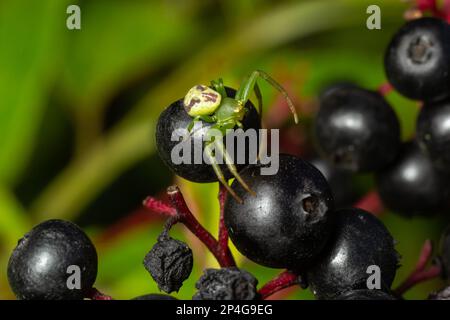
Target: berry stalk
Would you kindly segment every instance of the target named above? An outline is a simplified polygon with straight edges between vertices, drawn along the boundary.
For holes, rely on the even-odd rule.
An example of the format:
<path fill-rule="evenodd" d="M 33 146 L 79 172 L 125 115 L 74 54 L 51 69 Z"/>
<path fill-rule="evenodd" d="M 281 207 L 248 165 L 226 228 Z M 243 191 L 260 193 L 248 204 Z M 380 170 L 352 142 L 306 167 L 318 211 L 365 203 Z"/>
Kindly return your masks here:
<path fill-rule="evenodd" d="M 431 279 L 436 278 L 440 276 L 442 272 L 442 268 L 439 264 L 435 264 L 427 268 L 427 265 L 431 259 L 432 255 L 433 248 L 432 244 L 430 240 L 426 240 L 422 248 L 418 261 L 414 270 L 409 276 L 408 278 L 404 280 L 400 286 L 394 291 L 398 296 L 401 296 L 407 291 L 414 286 L 418 284 Z"/>
<path fill-rule="evenodd" d="M 87 296 L 88 299 L 95 300 L 114 300 L 112 297 L 105 294 L 104 294 L 97 289 L 95 288 L 91 288 L 88 293 Z"/>
<path fill-rule="evenodd" d="M 376 216 L 380 216 L 383 212 L 384 210 L 384 206 L 379 195 L 377 191 L 374 190 L 369 192 L 354 204 L 354 207 L 362 209 L 367 211 L 371 213 Z"/>
<path fill-rule="evenodd" d="M 394 90 L 393 86 L 388 82 L 385 82 L 379 86 L 377 90 L 382 96 L 386 96 Z"/>
<path fill-rule="evenodd" d="M 229 239 L 228 231 L 225 225 L 224 218 L 224 206 L 227 195 L 227 191 L 226 188 L 221 185 L 219 187 L 219 194 L 218 196 L 220 208 L 219 228 L 218 235 L 218 244 L 219 248 L 222 252 L 226 252 L 228 251 L 230 255 L 228 243 Z"/>
<path fill-rule="evenodd" d="M 166 216 L 170 218 L 168 222 L 170 227 L 178 222 L 182 223 L 201 241 L 205 244 L 205 245 L 216 258 L 221 267 L 229 267 L 236 266 L 233 256 L 232 256 L 227 244 L 224 246 L 211 235 L 198 221 L 189 209 L 181 192 L 177 186 L 172 186 L 168 188 L 167 193 L 172 204 L 172 207 L 156 199 L 149 197 L 144 201 L 144 206 L 149 209 L 155 212 Z M 221 231 L 223 241 L 228 238 L 227 232 L 225 237 L 225 231 Z"/>
<path fill-rule="evenodd" d="M 279 291 L 286 288 L 299 284 L 299 280 L 297 275 L 289 271 L 284 271 L 277 276 L 273 279 L 266 283 L 262 288 L 258 290 L 258 292 L 262 299 L 265 299 Z"/>

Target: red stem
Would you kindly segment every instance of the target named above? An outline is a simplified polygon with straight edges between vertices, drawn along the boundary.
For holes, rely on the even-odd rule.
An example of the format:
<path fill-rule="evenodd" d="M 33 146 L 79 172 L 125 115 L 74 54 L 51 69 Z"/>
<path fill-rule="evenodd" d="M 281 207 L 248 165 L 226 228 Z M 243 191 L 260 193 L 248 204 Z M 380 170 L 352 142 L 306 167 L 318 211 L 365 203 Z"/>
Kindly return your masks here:
<path fill-rule="evenodd" d="M 384 83 L 379 86 L 377 91 L 383 96 L 385 96 L 392 92 L 394 88 L 393 87 L 389 82 L 385 82 L 387 83 Z"/>
<path fill-rule="evenodd" d="M 356 207 L 367 211 L 370 212 L 376 216 L 380 216 L 383 212 L 384 211 L 384 207 L 379 195 L 377 191 L 370 191 L 354 204 L 354 207 Z"/>
<path fill-rule="evenodd" d="M 293 273 L 289 271 L 284 271 L 273 279 L 266 283 L 258 292 L 262 299 L 266 299 L 273 294 L 281 290 L 297 284 L 299 283 L 298 276 Z"/>
<path fill-rule="evenodd" d="M 113 300 L 113 298 L 100 292 L 99 290 L 95 288 L 91 288 L 88 293 L 86 298 L 93 300 Z"/>
<path fill-rule="evenodd" d="M 171 223 L 181 222 L 201 241 L 203 242 L 213 255 L 214 255 L 221 267 L 229 267 L 236 266 L 234 259 L 227 245 L 223 248 L 218 242 L 197 220 L 188 207 L 182 194 L 177 186 L 172 186 L 168 188 L 167 194 L 172 203 L 173 207 L 153 198 L 149 197 L 144 201 L 144 206 L 151 210 L 164 215 L 173 219 Z"/>
<path fill-rule="evenodd" d="M 407 291 L 414 286 L 418 284 L 431 279 L 436 278 L 440 276 L 442 272 L 441 266 L 437 264 L 431 266 L 427 269 L 426 267 L 430 260 L 431 260 L 433 248 L 432 244 L 430 240 L 426 240 L 422 248 L 418 261 L 414 270 L 402 283 L 394 292 L 399 296 L 401 296 Z"/>
<path fill-rule="evenodd" d="M 228 243 L 229 238 L 228 233 L 228 231 L 225 225 L 224 218 L 224 209 L 225 201 L 227 196 L 227 192 L 226 188 L 221 185 L 220 184 L 219 190 L 219 194 L 218 196 L 220 208 L 219 228 L 218 237 L 218 245 L 221 250 L 229 250 Z"/>

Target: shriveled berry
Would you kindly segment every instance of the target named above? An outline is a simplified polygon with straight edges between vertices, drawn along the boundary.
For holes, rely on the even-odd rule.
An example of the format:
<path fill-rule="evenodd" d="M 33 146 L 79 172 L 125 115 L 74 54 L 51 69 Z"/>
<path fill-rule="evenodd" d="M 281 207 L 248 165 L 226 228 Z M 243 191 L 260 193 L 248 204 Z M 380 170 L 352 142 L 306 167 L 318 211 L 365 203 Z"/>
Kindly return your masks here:
<path fill-rule="evenodd" d="M 449 205 L 449 191 L 448 176 L 436 170 L 430 159 L 418 146 L 416 142 L 411 142 L 404 145 L 398 158 L 388 167 L 384 170 L 379 172 L 376 177 L 378 191 L 384 204 L 390 209 L 397 213 L 407 216 L 420 215 L 435 215 L 445 210 Z"/>
<path fill-rule="evenodd" d="M 389 81 L 400 93 L 409 98 L 419 100 L 435 100 L 440 99 L 450 94 L 450 28 L 444 20 L 440 19 L 427 17 L 410 21 L 405 24 L 394 36 L 389 45 L 386 52 L 384 61 L 385 69 Z"/>
<path fill-rule="evenodd" d="M 447 287 L 438 292 L 434 292 L 429 295 L 428 300 L 450 300 L 450 286 Z"/>
<path fill-rule="evenodd" d="M 353 171 L 364 172 L 377 170 L 389 164 L 396 156 L 400 143 L 400 126 L 396 115 L 392 108 L 379 93 L 352 86 L 340 86 L 321 97 L 320 108 L 315 120 L 315 134 L 318 147 L 325 157 L 335 165 Z"/>
<path fill-rule="evenodd" d="M 196 283 L 196 287 L 198 291 L 193 297 L 193 300 L 254 300 L 258 298 L 257 289 L 256 289 L 258 281 L 251 274 L 244 270 L 236 268 L 224 268 L 220 269 L 206 269 L 204 273 Z"/>
<path fill-rule="evenodd" d="M 139 296 L 132 299 L 130 300 L 179 300 L 174 297 L 169 295 L 159 294 L 148 294 L 140 296 Z"/>
<path fill-rule="evenodd" d="M 263 175 L 261 171 L 262 165 L 249 166 L 240 173 L 244 180 L 251 182 L 251 187 L 256 193 L 256 197 L 249 194 L 235 181 L 231 186 L 243 200 L 243 204 L 239 203 L 232 197 L 227 197 L 224 212 L 225 223 L 231 239 L 241 253 L 250 259 L 265 266 L 277 268 L 302 268 L 307 266 L 322 250 L 332 231 L 333 223 L 333 201 L 329 185 L 319 170 L 309 163 L 293 156 L 281 154 L 279 158 L 279 171 L 274 175 Z"/>
<path fill-rule="evenodd" d="M 433 162 L 433 164 L 441 170 L 450 171 L 450 99 L 432 103 L 425 103 L 421 109 L 417 121 L 416 136 L 420 146 L 425 150 Z"/>
<path fill-rule="evenodd" d="M 360 289 L 358 290 L 351 290 L 344 293 L 338 296 L 335 300 L 397 300 L 394 296 L 384 291 L 375 289 Z"/>
<path fill-rule="evenodd" d="M 327 247 L 307 274 L 307 280 L 315 296 L 319 299 L 332 299 L 350 290 L 367 289 L 367 280 L 371 274 L 368 270 L 370 266 L 377 266 L 380 271 L 381 290 L 389 291 L 397 270 L 399 257 L 394 247 L 394 240 L 389 232 L 381 222 L 369 212 L 354 208 L 340 209 L 335 212 L 337 220 L 334 237 L 330 239 Z"/>
<path fill-rule="evenodd" d="M 159 155 L 166 165 L 177 175 L 194 182 L 213 182 L 218 181 L 217 177 L 211 165 L 202 160 L 199 164 L 194 163 L 196 146 L 204 146 L 204 138 L 207 131 L 213 124 L 199 120 L 198 123 L 201 124 L 203 129 L 192 132 L 189 138 L 191 145 L 190 164 L 181 163 L 176 165 L 172 160 L 172 151 L 176 145 L 180 143 L 179 141 L 172 141 L 172 135 L 176 130 L 188 128 L 193 119 L 186 111 L 183 104 L 183 98 L 174 102 L 162 112 L 158 120 L 156 131 L 156 143 Z M 262 127 L 260 117 L 250 100 L 246 105 L 249 111 L 245 116 L 242 122 L 242 130 L 253 129 L 258 130 Z M 220 166 L 225 178 L 229 179 L 233 177 L 225 164 Z M 245 141 L 245 146 L 246 154 L 245 159 L 248 160 L 250 147 L 248 139 L 238 138 L 242 141 Z M 235 140 L 235 150 L 228 150 L 226 151 L 237 160 L 237 144 L 237 137 Z M 230 88 L 226 88 L 227 96 L 235 96 L 236 91 Z M 239 171 L 246 165 L 244 164 L 235 163 Z"/>
<path fill-rule="evenodd" d="M 8 278 L 10 286 L 18 299 L 25 300 L 72 300 L 83 299 L 94 284 L 97 274 L 97 252 L 91 241 L 81 229 L 71 222 L 59 220 L 48 220 L 36 226 L 21 239 L 20 239 L 9 260 L 8 269 Z M 77 288 L 76 281 L 71 282 L 69 278 L 79 268 L 80 274 L 80 288 Z"/>
<path fill-rule="evenodd" d="M 155 281 L 157 282 L 159 289 L 167 293 L 179 290 L 184 282 L 189 276 L 192 270 L 193 264 L 193 257 L 191 249 L 183 242 L 172 238 L 165 232 L 163 232 L 156 243 L 144 259 L 144 265 Z"/>

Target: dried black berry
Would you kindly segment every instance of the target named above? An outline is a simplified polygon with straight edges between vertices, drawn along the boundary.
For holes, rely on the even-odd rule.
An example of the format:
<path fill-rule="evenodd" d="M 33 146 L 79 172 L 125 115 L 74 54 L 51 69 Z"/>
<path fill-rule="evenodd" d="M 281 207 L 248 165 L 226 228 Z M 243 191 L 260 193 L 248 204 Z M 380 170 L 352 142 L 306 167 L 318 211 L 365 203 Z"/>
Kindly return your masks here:
<path fill-rule="evenodd" d="M 206 269 L 204 273 L 195 285 L 198 291 L 193 297 L 193 300 L 255 300 L 258 296 L 256 289 L 258 281 L 249 272 L 235 268 L 223 268 L 221 269 Z"/>
<path fill-rule="evenodd" d="M 192 271 L 193 263 L 193 257 L 191 249 L 183 242 L 172 238 L 165 232 L 163 232 L 158 239 L 157 243 L 153 247 L 144 259 L 144 265 L 158 285 L 159 289 L 167 293 L 177 291 L 181 288 L 183 281 L 187 279 Z"/>

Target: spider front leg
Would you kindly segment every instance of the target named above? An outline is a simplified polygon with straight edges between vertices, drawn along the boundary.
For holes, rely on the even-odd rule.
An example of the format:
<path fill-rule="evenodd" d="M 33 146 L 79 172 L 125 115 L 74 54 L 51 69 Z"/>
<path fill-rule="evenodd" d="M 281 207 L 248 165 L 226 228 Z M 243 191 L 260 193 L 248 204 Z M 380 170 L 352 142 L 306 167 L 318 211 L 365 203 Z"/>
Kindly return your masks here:
<path fill-rule="evenodd" d="M 214 123 L 215 121 L 214 117 L 212 116 L 208 116 L 202 115 L 204 116 L 195 116 L 188 126 L 188 129 L 187 127 L 188 132 L 191 132 L 196 122 L 200 121 L 201 120 L 208 123 Z"/>
<path fill-rule="evenodd" d="M 243 203 L 242 199 L 240 198 L 228 184 L 218 163 L 216 159 L 216 156 L 213 150 L 215 142 L 208 142 L 205 146 L 204 150 L 217 177 L 219 181 L 227 190 L 239 203 Z"/>
<path fill-rule="evenodd" d="M 295 123 L 298 123 L 298 116 L 294 104 L 285 89 L 276 81 L 265 72 L 260 70 L 255 70 L 257 71 L 252 72 L 243 83 L 235 95 L 235 99 L 239 101 L 243 106 L 248 101 L 250 94 L 251 90 L 255 90 L 256 95 L 258 95 L 259 88 L 254 86 L 257 86 L 257 79 L 260 77 L 266 81 L 283 95 L 294 117 Z"/>
<path fill-rule="evenodd" d="M 235 123 L 230 121 L 229 123 L 226 123 L 221 126 L 217 125 L 212 126 L 210 130 L 215 130 L 219 130 L 214 133 L 221 133 L 217 135 L 210 134 L 212 131 L 207 131 L 207 139 L 208 143 L 205 149 L 215 172 L 219 180 L 228 190 L 232 196 L 239 202 L 243 202 L 231 189 L 228 185 L 218 164 L 215 156 L 212 152 L 212 147 L 210 146 L 215 146 L 215 151 L 219 151 L 225 162 L 225 163 L 232 174 L 245 190 L 254 196 L 256 196 L 256 194 L 248 185 L 242 178 L 239 174 L 233 160 L 226 149 L 223 143 L 222 138 L 226 134 L 226 130 L 234 128 Z M 211 141 L 212 137 L 214 136 L 214 141 Z"/>

